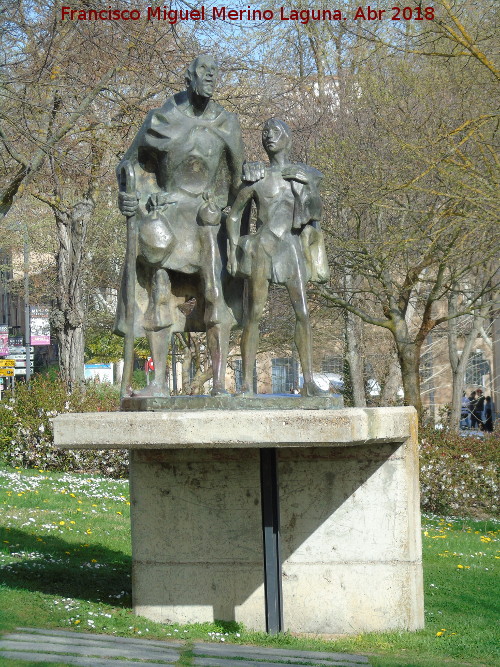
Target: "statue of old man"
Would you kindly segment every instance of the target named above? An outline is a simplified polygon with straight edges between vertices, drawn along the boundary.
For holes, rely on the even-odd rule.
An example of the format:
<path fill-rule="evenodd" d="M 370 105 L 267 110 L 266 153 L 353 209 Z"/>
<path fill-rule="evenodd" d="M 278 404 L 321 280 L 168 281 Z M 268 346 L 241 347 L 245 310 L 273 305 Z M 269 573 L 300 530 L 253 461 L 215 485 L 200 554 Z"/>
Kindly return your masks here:
<path fill-rule="evenodd" d="M 239 122 L 235 114 L 230 113 L 212 100 L 217 77 L 217 66 L 212 56 L 200 55 L 190 64 L 186 72 L 186 90 L 167 99 L 163 106 L 150 112 L 117 169 L 120 186 L 119 207 L 122 213 L 135 223 L 135 242 L 128 243 L 129 269 L 124 270 L 117 313 L 115 331 L 122 335 L 147 336 L 155 367 L 155 380 L 143 391 L 145 395 L 164 396 L 169 394 L 166 378 L 167 355 L 172 333 L 178 331 L 205 331 L 213 368 L 213 395 L 225 393 L 225 376 L 230 329 L 241 320 L 243 283 L 228 276 L 225 268 L 227 240 L 222 209 L 232 204 L 240 184 L 244 153 Z"/>

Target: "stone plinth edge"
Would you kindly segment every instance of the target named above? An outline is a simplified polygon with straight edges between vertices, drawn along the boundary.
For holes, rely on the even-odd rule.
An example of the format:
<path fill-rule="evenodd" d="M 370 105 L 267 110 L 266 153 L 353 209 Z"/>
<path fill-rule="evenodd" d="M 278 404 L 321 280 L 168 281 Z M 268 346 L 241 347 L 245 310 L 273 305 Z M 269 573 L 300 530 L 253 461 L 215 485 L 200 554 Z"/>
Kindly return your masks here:
<path fill-rule="evenodd" d="M 354 408 L 323 410 L 287 410 L 282 412 L 275 410 L 201 410 L 150 412 L 71 413 L 58 416 L 53 420 L 55 447 L 67 449 L 156 449 L 298 447 L 348 446 L 372 443 L 403 442 L 416 433 L 416 410 L 412 407 L 389 408 Z"/>

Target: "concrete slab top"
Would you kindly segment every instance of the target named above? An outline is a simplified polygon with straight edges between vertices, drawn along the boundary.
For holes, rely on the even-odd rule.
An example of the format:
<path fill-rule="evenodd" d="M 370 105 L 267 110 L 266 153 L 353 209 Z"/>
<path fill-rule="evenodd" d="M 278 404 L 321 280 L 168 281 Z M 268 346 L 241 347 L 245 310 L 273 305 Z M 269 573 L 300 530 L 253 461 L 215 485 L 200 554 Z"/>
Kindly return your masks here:
<path fill-rule="evenodd" d="M 391 408 L 354 408 L 323 410 L 194 410 L 190 411 L 70 413 L 57 416 L 53 421 L 55 447 L 67 449 L 118 449 L 252 448 L 275 447 L 322 447 L 358 445 L 372 443 L 405 442 L 416 429 L 416 410 L 412 407 L 395 407 Z"/>
<path fill-rule="evenodd" d="M 340 409 L 344 407 L 342 396 L 303 397 L 299 395 L 281 395 L 257 394 L 243 397 L 235 395 L 208 396 L 204 395 L 192 396 L 146 397 L 133 396 L 122 398 L 121 403 L 121 410 L 129 412 L 146 411 L 163 411 L 208 410 L 269 410 L 325 410 Z"/>

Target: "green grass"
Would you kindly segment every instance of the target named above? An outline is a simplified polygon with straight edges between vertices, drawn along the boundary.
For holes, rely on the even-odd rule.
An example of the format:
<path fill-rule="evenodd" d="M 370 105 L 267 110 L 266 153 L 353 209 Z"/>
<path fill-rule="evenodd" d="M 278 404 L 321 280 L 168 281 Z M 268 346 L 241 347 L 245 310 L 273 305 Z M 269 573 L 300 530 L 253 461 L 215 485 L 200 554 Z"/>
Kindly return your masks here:
<path fill-rule="evenodd" d="M 340 651 L 367 654 L 375 667 L 493 666 L 500 664 L 498 622 L 498 565 L 498 522 L 424 517 L 423 534 L 424 576 L 426 629 L 418 632 L 374 633 L 329 640 L 297 637 L 287 633 L 273 637 L 248 631 L 234 622 L 167 626 L 133 615 L 131 608 L 131 568 L 128 487 L 126 480 L 112 480 L 77 474 L 60 474 L 29 470 L 0 469 L 0 632 L 10 631 L 17 626 L 67 629 L 168 640 L 181 639 L 186 641 L 186 649 L 178 665 L 190 665 L 189 648 L 192 641 L 221 641 L 312 650 Z M 2 667 L 27 666 L 23 661 L 2 661 Z"/>

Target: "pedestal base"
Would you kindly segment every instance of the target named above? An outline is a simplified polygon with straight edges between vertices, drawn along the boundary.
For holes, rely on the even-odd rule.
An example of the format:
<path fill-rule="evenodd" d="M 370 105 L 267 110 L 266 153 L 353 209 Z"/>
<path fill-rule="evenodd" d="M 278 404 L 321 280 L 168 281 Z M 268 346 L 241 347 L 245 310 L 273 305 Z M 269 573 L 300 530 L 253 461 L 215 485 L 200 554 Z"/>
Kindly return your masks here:
<path fill-rule="evenodd" d="M 156 621 L 186 623 L 228 620 L 243 622 L 248 629 L 265 630 L 259 455 L 259 447 L 277 447 L 281 513 L 281 543 L 284 628 L 293 632 L 338 634 L 397 629 L 414 630 L 423 627 L 423 603 L 416 428 L 416 413 L 411 407 L 358 410 L 265 412 L 241 411 L 209 411 L 202 413 L 113 413 L 93 415 L 66 415 L 56 418 L 56 444 L 71 447 L 110 447 L 129 438 L 133 558 L 133 602 L 135 612 Z M 78 420 L 87 420 L 87 431 L 77 425 Z M 112 439 L 108 429 L 121 434 Z M 180 421 L 186 426 L 181 437 Z M 91 422 L 96 442 L 92 443 Z"/>

